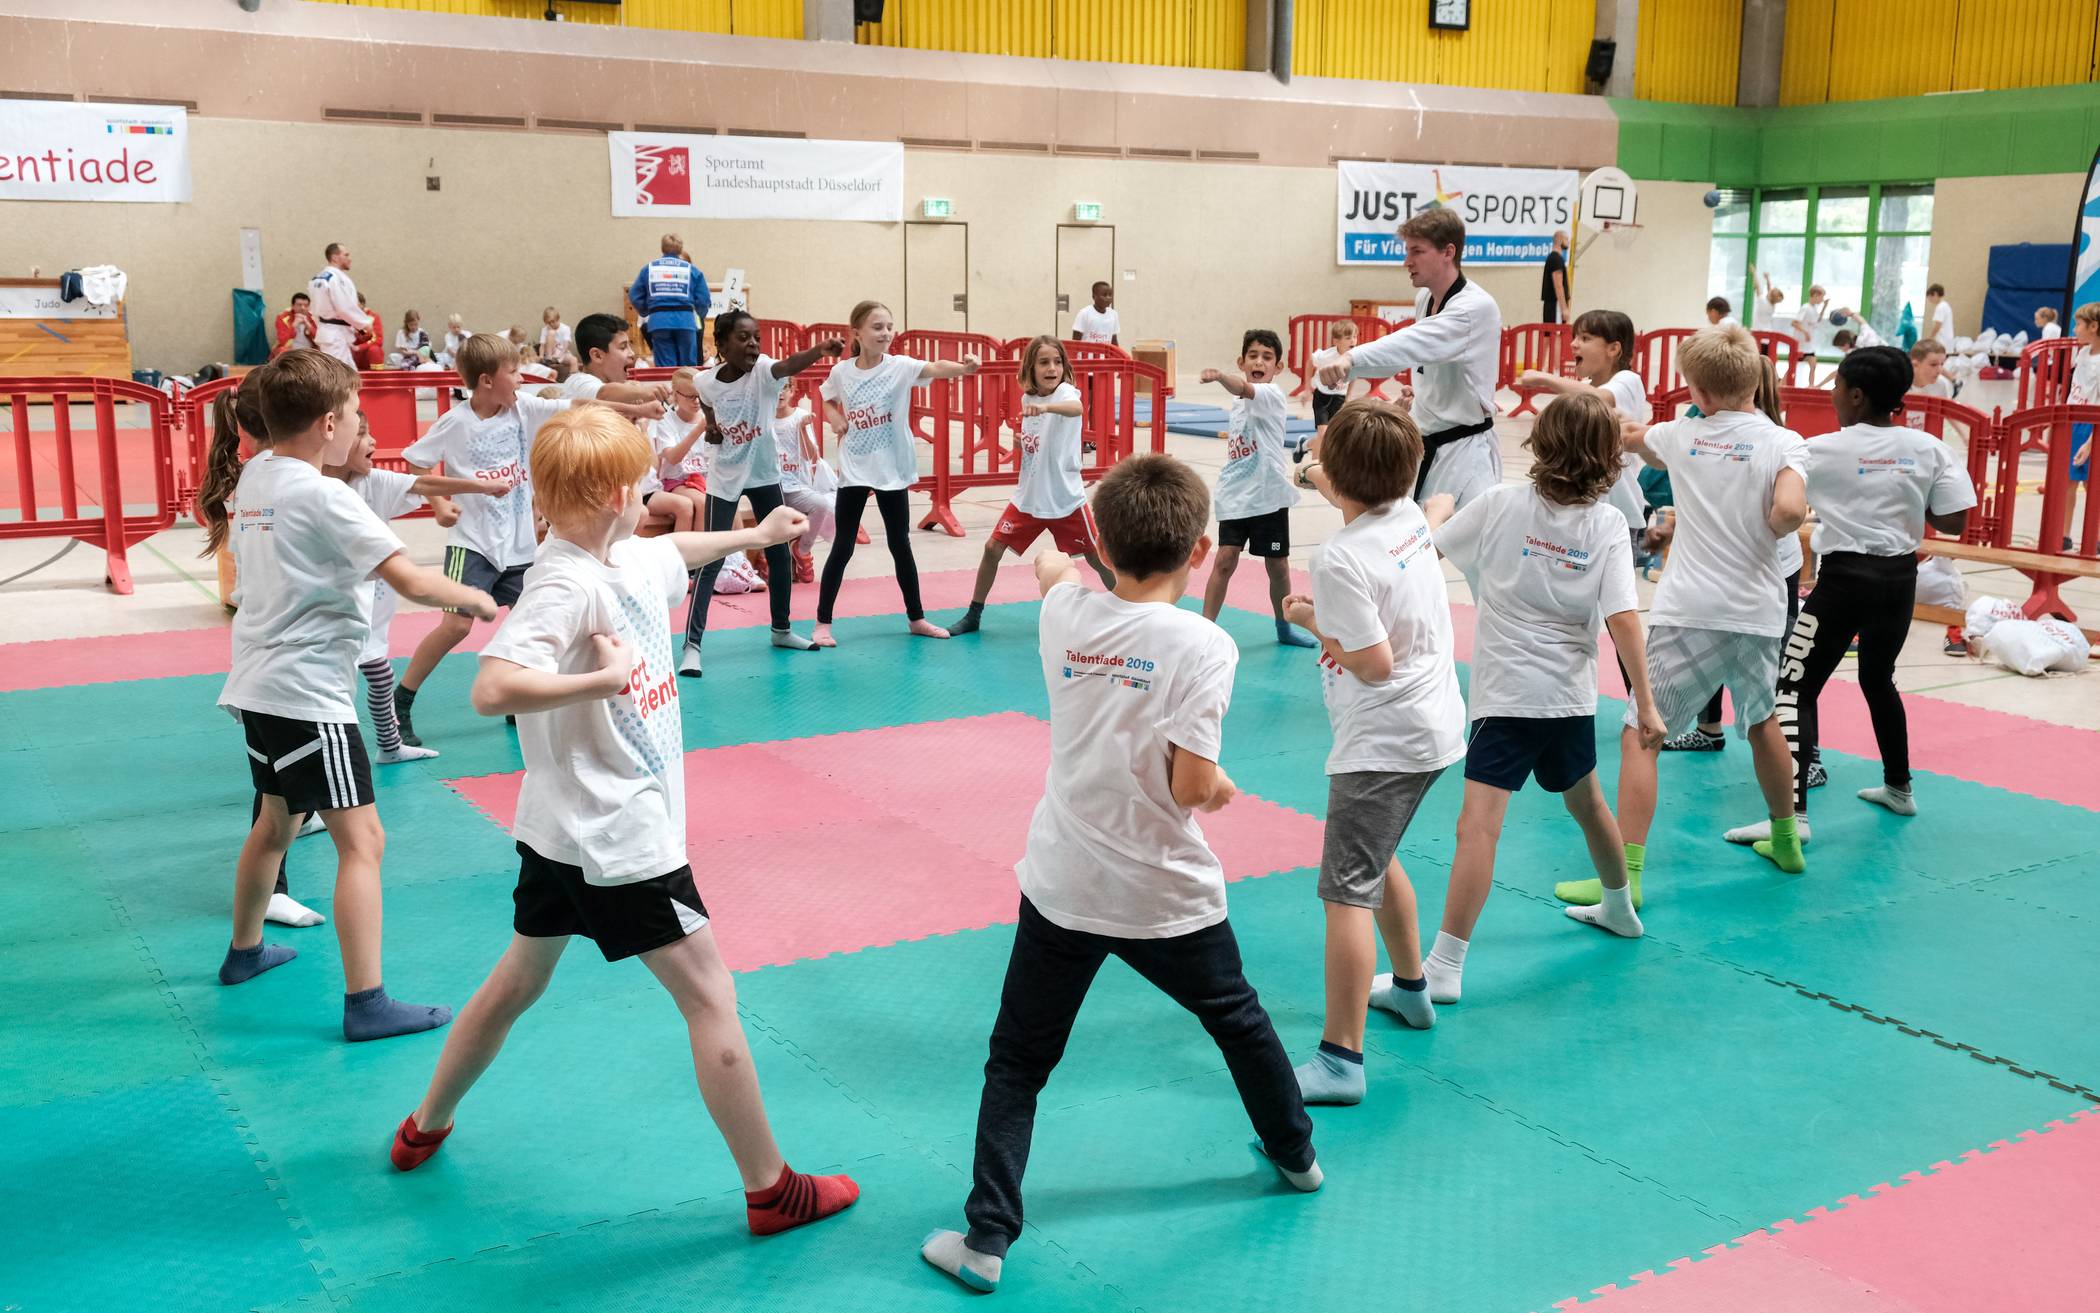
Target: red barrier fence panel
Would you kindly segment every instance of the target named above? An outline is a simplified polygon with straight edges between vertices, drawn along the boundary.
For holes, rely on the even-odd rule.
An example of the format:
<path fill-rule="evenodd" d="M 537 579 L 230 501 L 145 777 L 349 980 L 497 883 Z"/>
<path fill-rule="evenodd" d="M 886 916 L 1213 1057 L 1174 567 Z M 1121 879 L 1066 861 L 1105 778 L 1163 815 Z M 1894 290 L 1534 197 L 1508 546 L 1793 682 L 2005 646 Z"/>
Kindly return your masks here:
<path fill-rule="evenodd" d="M 757 322 L 760 336 L 760 348 L 763 353 L 776 359 L 784 359 L 797 353 L 806 346 L 804 326 L 791 321 L 760 318 Z"/>
<path fill-rule="evenodd" d="M 1314 354 L 1331 346 L 1331 330 L 1333 323 L 1344 322 L 1356 325 L 1358 346 L 1376 340 L 1412 323 L 1412 319 L 1396 323 L 1372 316 L 1359 316 L 1344 314 L 1311 314 L 1294 316 L 1288 322 L 1284 367 L 1299 377 L 1298 386 L 1288 395 L 1295 397 L 1307 394 L 1313 384 L 1311 359 Z M 1386 382 L 1406 383 L 1409 375 L 1404 371 L 1389 378 L 1373 382 L 1369 395 L 1383 398 Z"/>
<path fill-rule="evenodd" d="M 0 510 L 13 509 L 14 517 L 0 521 L 0 539 L 65 536 L 105 549 L 105 582 L 115 593 L 127 595 L 135 590 L 126 554 L 128 547 L 172 526 L 179 511 L 172 399 L 157 389 L 131 381 L 100 378 L 22 378 L 0 380 L 0 395 L 6 398 L 14 450 L 12 497 L 0 497 Z M 73 406 L 89 405 L 93 429 L 87 434 L 75 427 Z M 118 425 L 118 405 L 131 417 L 133 407 L 143 407 L 144 427 Z M 48 410 L 49 431 L 34 424 L 35 415 Z M 43 505 L 46 495 L 55 499 L 55 506 Z"/>
<path fill-rule="evenodd" d="M 2037 407 L 2069 404 L 2070 383 L 2078 344 L 2074 338 L 2063 337 L 2029 344 L 2022 351 L 2017 362 L 2015 412 Z"/>
<path fill-rule="evenodd" d="M 1840 427 L 1830 391 L 1813 388 L 1782 386 L 1780 390 L 1780 404 L 1786 427 L 1804 438 L 1811 438 L 1836 431 Z"/>
<path fill-rule="evenodd" d="M 1534 370 L 1571 377 L 1574 366 L 1570 325 L 1536 323 L 1506 327 L 1503 331 L 1499 374 L 1502 385 L 1516 391 L 1520 401 L 1509 413 L 1514 416 L 1535 412 L 1533 390 L 1517 387 L 1517 380 L 1525 371 Z"/>
<path fill-rule="evenodd" d="M 1651 331 L 1637 335 L 1634 361 L 1631 367 L 1642 377 L 1644 390 L 1658 410 L 1660 398 L 1684 386 L 1682 375 L 1677 363 L 1677 354 L 1683 343 L 1698 330 L 1687 328 L 1671 328 Z"/>
<path fill-rule="evenodd" d="M 1813 383 L 1813 354 L 1807 351 L 1799 341 L 1786 334 L 1760 331 L 1751 333 L 1761 354 L 1772 361 L 1782 386 L 1796 386 L 1799 363 L 1806 357 L 1810 362 L 1811 378 L 1808 382 Z"/>
<path fill-rule="evenodd" d="M 836 340 L 842 343 L 846 352 L 850 354 L 854 351 L 853 334 L 850 324 L 840 323 L 813 323 L 803 328 L 798 350 L 810 348 L 826 341 Z"/>

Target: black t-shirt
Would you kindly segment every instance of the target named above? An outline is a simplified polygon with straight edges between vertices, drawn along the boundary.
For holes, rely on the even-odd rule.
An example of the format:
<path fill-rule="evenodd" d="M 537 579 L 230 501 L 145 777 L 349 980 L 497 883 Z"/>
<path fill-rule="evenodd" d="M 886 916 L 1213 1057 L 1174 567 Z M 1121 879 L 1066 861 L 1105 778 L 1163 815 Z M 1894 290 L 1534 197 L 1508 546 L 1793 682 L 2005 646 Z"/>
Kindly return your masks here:
<path fill-rule="evenodd" d="M 1556 249 L 1549 253 L 1543 268 L 1541 296 L 1543 302 L 1551 303 L 1558 299 L 1553 274 L 1566 269 L 1566 260 L 1562 252 Z"/>

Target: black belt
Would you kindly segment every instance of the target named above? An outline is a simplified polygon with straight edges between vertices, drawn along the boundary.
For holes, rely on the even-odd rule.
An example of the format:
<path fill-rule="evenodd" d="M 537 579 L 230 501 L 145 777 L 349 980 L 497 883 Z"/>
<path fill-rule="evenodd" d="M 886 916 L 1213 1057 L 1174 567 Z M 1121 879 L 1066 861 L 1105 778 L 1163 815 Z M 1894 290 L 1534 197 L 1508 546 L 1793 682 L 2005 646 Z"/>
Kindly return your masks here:
<path fill-rule="evenodd" d="M 319 322 L 326 324 L 349 328 L 355 327 L 348 322 L 338 319 L 326 318 L 322 318 Z"/>
<path fill-rule="evenodd" d="M 1441 449 L 1463 439 L 1494 431 L 1494 420 L 1490 417 L 1470 425 L 1423 434 L 1423 456 L 1415 488 L 1415 498 L 1419 501 L 1434 459 Z"/>

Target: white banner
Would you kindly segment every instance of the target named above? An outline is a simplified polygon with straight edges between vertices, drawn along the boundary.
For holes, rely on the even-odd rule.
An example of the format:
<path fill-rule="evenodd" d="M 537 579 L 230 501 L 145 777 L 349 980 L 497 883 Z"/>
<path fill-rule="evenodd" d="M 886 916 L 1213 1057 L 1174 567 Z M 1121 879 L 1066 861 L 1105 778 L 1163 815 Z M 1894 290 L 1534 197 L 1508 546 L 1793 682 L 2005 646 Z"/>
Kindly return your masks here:
<path fill-rule="evenodd" d="M 903 146 L 899 143 L 615 132 L 608 134 L 613 215 L 623 217 L 652 216 L 733 219 L 782 219 L 900 221 L 903 216 Z"/>
<path fill-rule="evenodd" d="M 70 302 L 61 301 L 56 285 L 44 284 L 32 286 L 0 286 L 0 319 L 114 319 L 119 317 L 119 307 L 115 304 L 93 306 L 82 296 Z"/>
<path fill-rule="evenodd" d="M 113 202 L 187 202 L 191 196 L 187 115 L 182 107 L 11 100 L 0 100 L 0 200 L 108 201 Z"/>
<path fill-rule="evenodd" d="M 1406 251 L 1396 229 L 1416 212 L 1442 205 L 1455 209 L 1465 221 L 1467 235 L 1462 259 L 1469 265 L 1541 265 L 1552 248 L 1553 233 L 1571 228 L 1581 176 L 1576 171 L 1342 161 L 1337 163 L 1337 259 L 1342 266 L 1403 263 Z"/>

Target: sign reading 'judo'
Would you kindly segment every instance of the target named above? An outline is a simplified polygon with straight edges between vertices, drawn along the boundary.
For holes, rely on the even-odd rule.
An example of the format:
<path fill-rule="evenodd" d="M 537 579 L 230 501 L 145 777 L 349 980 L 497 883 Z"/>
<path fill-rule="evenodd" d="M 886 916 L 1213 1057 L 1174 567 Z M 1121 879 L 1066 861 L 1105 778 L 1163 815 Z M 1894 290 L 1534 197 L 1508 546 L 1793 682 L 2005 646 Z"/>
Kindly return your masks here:
<path fill-rule="evenodd" d="M 903 218 L 903 146 L 899 143 L 615 132 L 609 134 L 612 212 L 616 216 L 686 216 L 726 219 L 785 219 L 899 221 Z"/>
<path fill-rule="evenodd" d="M 1467 235 L 1462 259 L 1469 265 L 1541 265 L 1552 248 L 1554 232 L 1569 229 L 1574 219 L 1580 178 L 1576 171 L 1342 161 L 1337 163 L 1337 258 L 1340 265 L 1397 264 L 1405 260 L 1405 244 L 1397 235 L 1398 226 L 1416 213 L 1439 206 L 1450 207 L 1465 220 Z"/>

